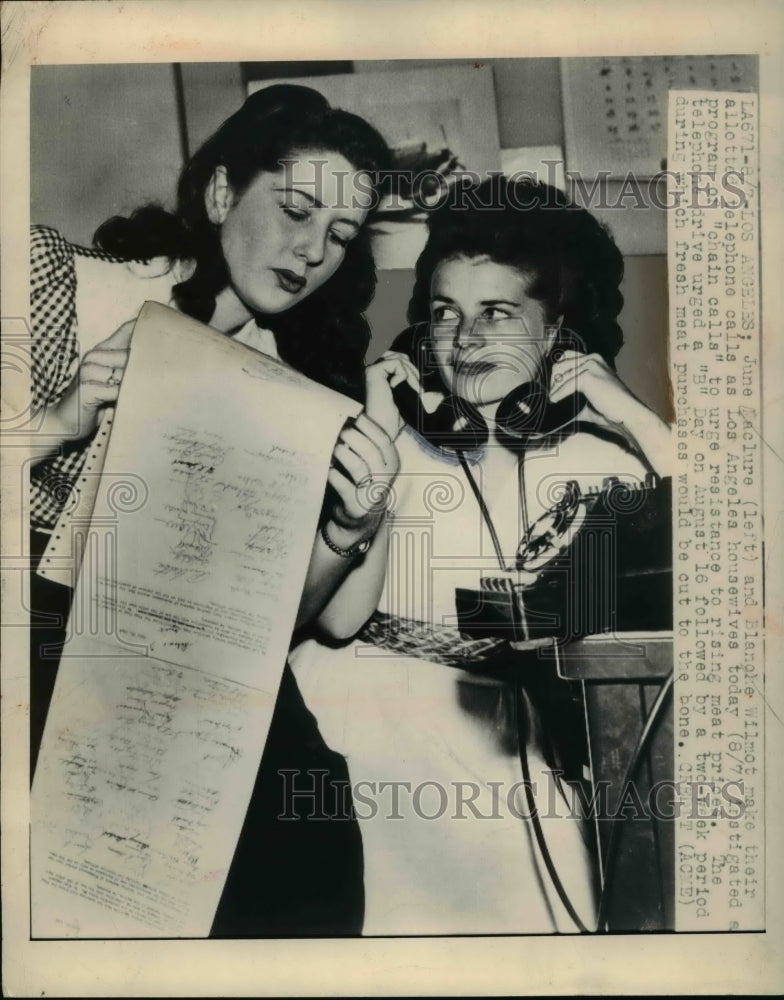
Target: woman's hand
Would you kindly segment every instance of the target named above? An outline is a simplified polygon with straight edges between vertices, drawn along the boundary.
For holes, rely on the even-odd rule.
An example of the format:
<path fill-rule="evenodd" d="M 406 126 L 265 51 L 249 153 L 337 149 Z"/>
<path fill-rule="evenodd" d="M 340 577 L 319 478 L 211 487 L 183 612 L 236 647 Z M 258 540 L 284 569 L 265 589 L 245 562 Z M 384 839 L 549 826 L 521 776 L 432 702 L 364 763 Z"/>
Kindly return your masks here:
<path fill-rule="evenodd" d="M 585 396 L 592 409 L 612 423 L 624 424 L 627 416 L 636 408 L 643 406 L 633 395 L 599 354 L 586 354 L 569 349 L 552 366 L 550 382 L 550 402 L 556 403 L 579 391 Z"/>
<path fill-rule="evenodd" d="M 297 627 L 323 613 L 321 624 L 334 638 L 347 638 L 358 630 L 374 609 L 383 585 L 387 549 L 385 533 L 379 529 L 389 504 L 391 486 L 399 469 L 399 457 L 392 436 L 363 410 L 357 417 L 347 422 L 340 434 L 332 456 L 321 531 L 316 537 L 297 618 Z M 364 542 L 365 556 L 361 562 L 342 557 Z M 373 412 L 391 417 L 391 412 L 377 406 Z M 389 392 L 388 379 L 379 377 Z M 335 548 L 344 551 L 336 558 Z M 399 416 L 392 424 L 394 431 Z M 383 392 L 376 395 L 384 400 Z"/>
<path fill-rule="evenodd" d="M 130 339 L 135 323 L 133 319 L 119 327 L 112 335 L 85 354 L 81 361 L 78 372 L 62 399 L 48 411 L 61 428 L 64 439 L 81 439 L 91 434 L 97 426 L 99 410 L 116 402 L 128 359 Z"/>
<path fill-rule="evenodd" d="M 379 530 L 390 500 L 390 491 L 401 464 L 394 440 L 403 424 L 392 394 L 392 388 L 407 379 L 419 392 L 419 379 L 415 366 L 405 355 L 389 352 L 366 369 L 366 405 L 362 412 L 344 426 L 334 450 L 328 477 L 329 490 L 323 513 L 322 539 L 317 535 L 297 619 L 298 626 L 318 616 L 319 626 L 335 639 L 345 639 L 356 633 L 375 608 L 382 590 L 386 564 L 387 540 L 384 532 Z M 361 562 L 335 557 L 334 548 L 349 551 L 365 541 L 370 543 Z"/>
<path fill-rule="evenodd" d="M 406 380 L 419 392 L 420 386 L 417 368 L 405 354 L 389 351 L 366 369 L 366 400 L 364 409 L 355 420 L 344 427 L 333 453 L 333 463 L 327 478 L 337 495 L 337 500 L 327 512 L 330 537 L 340 535 L 343 540 L 332 538 L 338 546 L 348 548 L 374 534 L 388 505 L 390 489 L 399 469 L 399 457 L 393 441 L 404 425 L 392 394 L 392 388 Z M 350 544 L 343 544 L 347 538 L 354 539 Z"/>
<path fill-rule="evenodd" d="M 597 354 L 585 354 L 575 351 L 566 351 L 552 366 L 550 385 L 550 401 L 556 403 L 579 391 L 584 395 L 589 406 L 589 420 L 592 411 L 624 431 L 633 438 L 658 474 L 664 476 L 672 474 L 672 440 L 669 426 L 632 394 L 603 358 Z"/>
<path fill-rule="evenodd" d="M 398 436 L 404 424 L 393 397 L 391 389 L 406 380 L 417 392 L 421 392 L 419 374 L 416 367 L 409 357 L 399 352 L 388 351 L 365 370 L 366 393 L 365 413 L 393 440 Z"/>
<path fill-rule="evenodd" d="M 399 469 L 399 456 L 390 435 L 363 411 L 354 420 L 347 423 L 340 435 L 332 456 L 333 462 L 328 474 L 328 481 L 336 495 L 335 501 L 327 507 L 326 514 L 330 524 L 327 530 L 332 541 L 341 548 L 348 548 L 374 535 L 388 505 L 390 489 Z"/>

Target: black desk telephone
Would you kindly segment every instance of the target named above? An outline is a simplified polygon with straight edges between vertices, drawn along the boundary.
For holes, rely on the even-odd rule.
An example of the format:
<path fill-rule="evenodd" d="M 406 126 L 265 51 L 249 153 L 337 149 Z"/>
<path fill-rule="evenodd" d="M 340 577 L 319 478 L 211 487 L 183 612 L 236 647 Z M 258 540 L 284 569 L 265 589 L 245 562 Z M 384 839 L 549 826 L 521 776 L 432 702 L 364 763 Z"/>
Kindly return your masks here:
<path fill-rule="evenodd" d="M 512 447 L 521 446 L 532 436 L 544 437 L 554 435 L 574 421 L 586 402 L 584 395 L 578 392 L 555 404 L 549 402 L 549 377 L 552 364 L 559 357 L 561 350 L 572 349 L 577 345 L 565 343 L 557 348 L 543 366 L 538 378 L 519 385 L 499 403 L 496 415 L 496 434 L 502 442 Z M 489 431 L 486 421 L 476 408 L 458 396 L 446 395 L 433 412 L 428 412 L 417 392 L 404 381 L 392 390 L 396 404 L 405 422 L 434 444 L 447 449 L 468 451 L 480 448 L 488 441 Z M 419 370 L 424 391 L 439 382 L 427 334 L 427 324 L 417 324 L 401 333 L 393 343 L 392 349 L 410 356 Z"/>
<path fill-rule="evenodd" d="M 613 478 L 606 479 L 600 491 L 582 493 L 576 482 L 568 483 L 561 501 L 533 524 L 518 548 L 515 569 L 481 578 L 479 589 L 458 588 L 456 592 L 456 605 L 460 630 L 473 637 L 494 636 L 516 641 L 544 638 L 567 640 L 604 632 L 665 631 L 672 629 L 672 554 L 671 479 L 649 475 L 639 487 L 628 486 Z"/>

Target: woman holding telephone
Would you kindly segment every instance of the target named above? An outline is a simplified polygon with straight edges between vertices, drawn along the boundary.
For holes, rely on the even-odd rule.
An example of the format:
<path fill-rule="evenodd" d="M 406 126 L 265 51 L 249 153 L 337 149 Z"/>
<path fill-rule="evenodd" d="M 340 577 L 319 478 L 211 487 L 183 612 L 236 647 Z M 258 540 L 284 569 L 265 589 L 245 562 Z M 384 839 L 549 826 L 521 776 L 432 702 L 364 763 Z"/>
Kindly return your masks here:
<path fill-rule="evenodd" d="M 455 588 L 476 588 L 480 577 L 513 567 L 521 539 L 554 504 L 567 481 L 598 489 L 610 474 L 638 484 L 648 472 L 669 475 L 669 428 L 626 389 L 612 368 L 623 337 L 616 320 L 621 308 L 622 257 L 607 230 L 553 187 L 495 177 L 476 189 L 472 207 L 444 206 L 432 214 L 409 308 L 411 327 L 368 372 L 367 383 L 385 423 L 394 426 L 401 471 L 366 467 L 366 476 L 390 491 L 391 544 L 385 566 L 379 556 L 357 564 L 318 619 L 327 641 L 309 639 L 294 651 L 291 662 L 300 690 L 328 746 L 346 756 L 364 843 L 365 935 L 543 933 L 592 928 L 596 917 L 593 875 L 579 817 L 568 805 L 543 717 L 531 697 L 514 698 L 509 685 L 488 680 L 505 655 L 502 642 L 466 638 L 456 627 Z M 527 758 L 542 826 L 535 832 L 522 782 L 521 742 Z M 336 451 L 335 458 L 357 478 L 360 456 Z M 556 892 L 545 863 L 554 862 L 564 892 Z M 543 858 L 541 830 L 550 856 Z"/>

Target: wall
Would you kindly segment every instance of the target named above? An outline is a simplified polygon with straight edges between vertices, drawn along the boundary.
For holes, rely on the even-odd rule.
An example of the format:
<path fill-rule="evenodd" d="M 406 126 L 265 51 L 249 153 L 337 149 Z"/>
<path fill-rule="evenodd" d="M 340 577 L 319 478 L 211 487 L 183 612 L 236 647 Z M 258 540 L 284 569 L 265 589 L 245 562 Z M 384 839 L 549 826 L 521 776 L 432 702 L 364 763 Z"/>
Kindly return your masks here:
<path fill-rule="evenodd" d="M 214 132 L 219 125 L 241 105 L 245 96 L 239 63 L 192 63 L 181 65 L 182 80 L 189 148 L 191 154 Z"/>
<path fill-rule="evenodd" d="M 560 67 L 558 58 L 533 58 L 529 59 L 487 59 L 479 61 L 470 59 L 436 60 L 399 60 L 355 61 L 355 72 L 383 72 L 398 69 L 411 69 L 441 66 L 488 66 L 492 68 L 496 98 L 500 146 L 505 149 L 523 146 L 563 145 L 563 117 L 561 101 Z"/>
<path fill-rule="evenodd" d="M 149 200 L 171 203 L 181 166 L 181 157 L 173 69 L 170 64 L 94 65 L 32 67 L 31 78 L 31 221 L 55 227 L 74 242 L 90 245 L 95 228 L 113 214 L 125 214 Z"/>

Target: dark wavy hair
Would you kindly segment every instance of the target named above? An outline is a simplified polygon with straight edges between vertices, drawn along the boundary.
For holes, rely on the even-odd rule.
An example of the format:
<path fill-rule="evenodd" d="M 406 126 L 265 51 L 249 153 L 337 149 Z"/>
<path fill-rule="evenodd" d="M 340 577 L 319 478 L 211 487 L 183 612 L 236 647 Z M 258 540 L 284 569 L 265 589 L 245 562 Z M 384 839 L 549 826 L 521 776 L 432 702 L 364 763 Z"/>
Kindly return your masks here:
<path fill-rule="evenodd" d="M 218 165 L 224 167 L 233 191 L 239 198 L 260 172 L 280 170 L 280 160 L 306 150 L 340 153 L 359 170 L 367 170 L 374 181 L 390 167 L 391 154 L 381 135 L 361 117 L 332 107 L 320 93 L 302 86 L 283 84 L 256 91 L 198 150 L 183 170 L 178 186 L 176 211 L 170 212 L 155 203 L 141 207 L 129 217 L 113 217 L 97 228 L 94 245 L 124 260 L 146 260 L 159 255 L 196 261 L 194 274 L 173 288 L 174 299 L 181 312 L 208 323 L 215 309 L 216 296 L 231 280 L 220 243 L 220 227 L 208 220 L 204 192 Z M 371 332 L 363 314 L 375 292 L 376 274 L 366 225 L 348 245 L 341 266 L 327 282 L 289 310 L 270 316 L 256 316 L 259 322 L 273 331 L 281 357 L 304 374 L 321 383 L 360 399 L 362 391 L 364 359 Z"/>
<path fill-rule="evenodd" d="M 608 230 L 585 209 L 574 204 L 560 190 L 532 180 L 511 180 L 497 174 L 469 192 L 458 193 L 430 215 L 428 241 L 417 262 L 415 284 L 407 312 L 411 324 L 426 324 L 430 318 L 431 281 L 437 266 L 447 258 L 487 256 L 494 262 L 511 266 L 530 276 L 528 295 L 543 303 L 547 323 L 554 323 L 563 315 L 561 338 L 577 344 L 587 353 L 597 352 L 612 366 L 624 339 L 616 319 L 624 303 L 619 288 L 623 275 L 623 258 Z"/>

